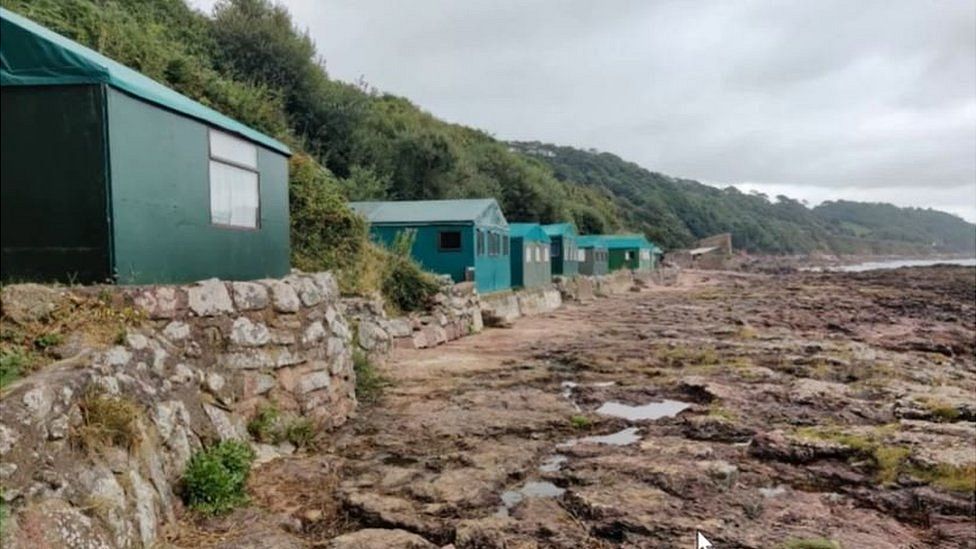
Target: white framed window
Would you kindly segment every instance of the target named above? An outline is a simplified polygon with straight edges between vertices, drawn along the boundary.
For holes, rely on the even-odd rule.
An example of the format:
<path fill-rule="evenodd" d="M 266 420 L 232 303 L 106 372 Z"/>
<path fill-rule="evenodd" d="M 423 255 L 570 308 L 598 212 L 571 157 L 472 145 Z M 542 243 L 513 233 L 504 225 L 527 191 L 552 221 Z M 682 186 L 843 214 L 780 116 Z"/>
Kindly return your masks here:
<path fill-rule="evenodd" d="M 550 250 L 548 247 L 544 247 L 543 249 L 542 247 L 543 258 L 543 262 L 549 262 L 550 260 Z"/>
<path fill-rule="evenodd" d="M 209 167 L 210 211 L 212 224 L 237 228 L 254 229 L 259 227 L 260 198 L 257 162 L 257 147 L 246 141 L 216 130 L 210 129 L 209 134 Z"/>
<path fill-rule="evenodd" d="M 532 251 L 531 247 L 527 246 L 524 249 L 524 262 L 527 263 L 531 263 L 532 261 Z"/>

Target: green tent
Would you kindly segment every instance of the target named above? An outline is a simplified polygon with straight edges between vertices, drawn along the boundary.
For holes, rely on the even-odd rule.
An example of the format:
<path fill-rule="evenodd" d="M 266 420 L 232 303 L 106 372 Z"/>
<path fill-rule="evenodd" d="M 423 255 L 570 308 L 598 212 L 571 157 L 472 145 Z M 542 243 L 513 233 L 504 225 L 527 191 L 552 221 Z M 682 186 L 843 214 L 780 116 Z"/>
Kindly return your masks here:
<path fill-rule="evenodd" d="M 188 98 L 139 73 L 8 10 L 0 9 L 0 90 L 2 94 L 0 141 L 2 192 L 2 277 L 7 280 L 113 281 L 123 283 L 183 282 L 212 277 L 247 279 L 284 275 L 289 271 L 288 146 Z"/>
<path fill-rule="evenodd" d="M 620 235 L 599 235 L 606 246 L 609 253 L 608 267 L 611 272 L 624 268 L 639 271 L 648 271 L 653 269 L 655 265 L 655 255 L 654 251 L 657 247 L 641 234 L 624 234 Z"/>

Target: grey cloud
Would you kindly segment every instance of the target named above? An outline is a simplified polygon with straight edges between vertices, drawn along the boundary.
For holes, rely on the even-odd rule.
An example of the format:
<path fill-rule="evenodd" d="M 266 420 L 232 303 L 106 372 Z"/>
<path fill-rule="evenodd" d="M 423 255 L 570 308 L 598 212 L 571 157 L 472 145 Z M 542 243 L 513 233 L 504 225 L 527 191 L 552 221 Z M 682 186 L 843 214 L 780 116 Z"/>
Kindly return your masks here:
<path fill-rule="evenodd" d="M 405 96 L 437 116 L 483 129 L 503 139 L 532 139 L 609 151 L 657 171 L 716 183 L 787 188 L 797 197 L 817 201 L 832 197 L 898 202 L 908 196 L 912 205 L 953 207 L 953 211 L 976 221 L 976 7 L 971 0 L 816 0 L 591 1 L 587 0 L 482 1 L 426 0 L 284 0 L 298 22 L 308 28 L 334 77 L 351 81 L 361 76 L 380 89 Z"/>

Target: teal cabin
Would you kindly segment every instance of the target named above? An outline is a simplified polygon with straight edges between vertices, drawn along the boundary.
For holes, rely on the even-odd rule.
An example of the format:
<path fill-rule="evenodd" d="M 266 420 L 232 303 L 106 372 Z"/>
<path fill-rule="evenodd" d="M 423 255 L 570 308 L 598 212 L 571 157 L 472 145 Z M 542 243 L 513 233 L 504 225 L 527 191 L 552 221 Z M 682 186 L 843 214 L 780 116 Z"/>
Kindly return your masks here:
<path fill-rule="evenodd" d="M 579 274 L 591 276 L 605 275 L 609 272 L 608 261 L 609 257 L 607 247 L 601 236 L 597 235 L 585 235 L 577 238 L 577 245 L 582 252 L 582 256 L 583 260 L 579 263 Z"/>
<path fill-rule="evenodd" d="M 607 247 L 609 254 L 609 261 L 608 265 L 611 272 L 622 269 L 628 269 L 636 271 L 651 271 L 655 266 L 655 257 L 654 250 L 658 248 L 641 234 L 626 234 L 624 235 L 600 235 Z"/>
<path fill-rule="evenodd" d="M 509 226 L 497 202 L 493 199 L 463 199 L 456 200 L 353 202 L 349 205 L 368 220 L 373 238 L 386 245 L 392 244 L 399 234 L 409 232 L 414 238 L 411 254 L 425 269 L 435 273 L 449 275 L 456 282 L 473 281 L 478 292 L 487 293 L 511 288 L 510 241 Z"/>
<path fill-rule="evenodd" d="M 511 282 L 513 287 L 533 288 L 550 284 L 552 276 L 551 243 L 550 238 L 539 224 L 533 223 L 511 223 L 510 227 L 511 245 Z"/>
<path fill-rule="evenodd" d="M 2 279 L 74 282 L 175 283 L 215 277 L 240 280 L 282 276 L 289 273 L 288 148 L 281 143 L 176 92 L 135 71 L 9 11 L 0 9 L 0 210 Z"/>
<path fill-rule="evenodd" d="M 542 227 L 551 240 L 552 275 L 572 276 L 579 273 L 579 264 L 583 259 L 583 254 L 577 243 L 578 233 L 573 223 L 561 223 L 544 225 Z"/>

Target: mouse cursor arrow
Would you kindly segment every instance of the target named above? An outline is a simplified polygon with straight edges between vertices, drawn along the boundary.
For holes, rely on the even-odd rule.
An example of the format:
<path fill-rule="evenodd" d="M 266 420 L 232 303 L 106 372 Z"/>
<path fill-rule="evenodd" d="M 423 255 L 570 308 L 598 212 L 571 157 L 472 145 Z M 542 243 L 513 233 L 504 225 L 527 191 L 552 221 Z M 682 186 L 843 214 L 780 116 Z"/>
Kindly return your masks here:
<path fill-rule="evenodd" d="M 699 531 L 696 531 L 696 542 L 695 549 L 705 549 L 712 548 L 713 544 Z"/>

